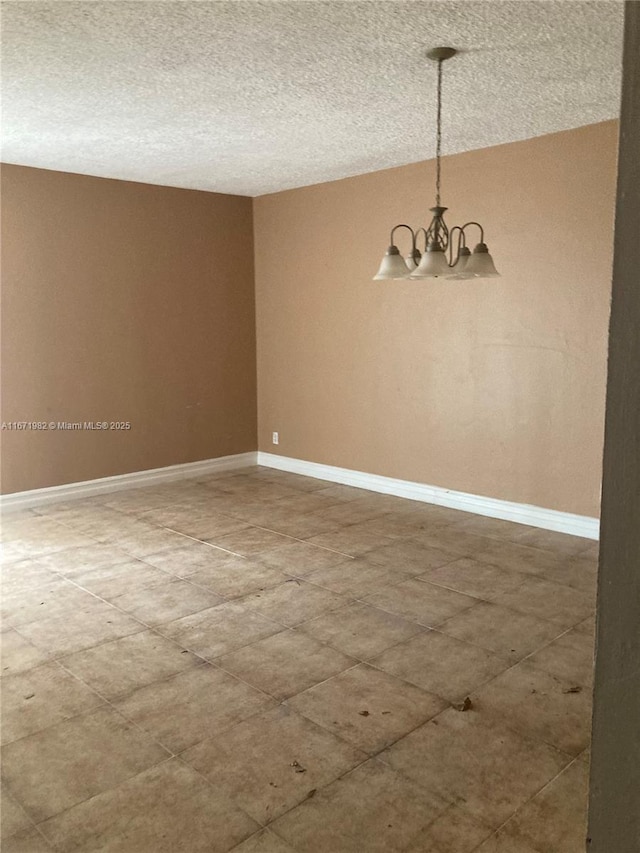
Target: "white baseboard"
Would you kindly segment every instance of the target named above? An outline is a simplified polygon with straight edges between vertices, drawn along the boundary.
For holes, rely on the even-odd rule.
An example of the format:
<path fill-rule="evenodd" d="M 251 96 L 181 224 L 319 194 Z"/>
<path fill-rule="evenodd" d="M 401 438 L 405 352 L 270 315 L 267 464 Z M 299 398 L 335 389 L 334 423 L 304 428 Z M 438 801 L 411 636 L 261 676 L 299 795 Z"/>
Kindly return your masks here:
<path fill-rule="evenodd" d="M 501 519 L 596 540 L 599 538 L 599 519 L 540 507 L 455 491 L 439 487 L 311 462 L 259 451 L 257 461 L 258 465 L 400 497 L 447 507 L 494 518 Z"/>
<path fill-rule="evenodd" d="M 234 470 L 257 465 L 257 452 L 239 454 L 125 474 L 4 495 L 0 499 L 3 513 L 24 509 L 34 508 L 56 502 L 66 501 L 89 497 L 125 489 L 136 488 L 213 473 Z"/>
<path fill-rule="evenodd" d="M 158 483 L 185 479 L 206 474 L 240 469 L 258 464 L 263 466 L 376 492 L 447 507 L 486 516 L 597 540 L 599 536 L 599 519 L 550 509 L 455 491 L 439 487 L 296 459 L 263 452 L 249 452 L 240 454 L 86 481 L 4 495 L 0 499 L 3 513 L 108 493 L 131 488 L 138 488 Z"/>

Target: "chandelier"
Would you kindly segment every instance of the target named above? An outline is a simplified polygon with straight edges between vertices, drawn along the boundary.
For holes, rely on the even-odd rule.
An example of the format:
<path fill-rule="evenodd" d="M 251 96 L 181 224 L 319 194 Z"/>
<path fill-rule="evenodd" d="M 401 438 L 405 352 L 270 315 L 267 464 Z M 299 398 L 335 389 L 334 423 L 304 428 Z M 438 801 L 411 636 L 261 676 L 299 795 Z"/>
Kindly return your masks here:
<path fill-rule="evenodd" d="M 434 216 L 427 228 L 421 227 L 415 231 L 407 224 L 398 224 L 391 230 L 390 245 L 373 280 L 404 279 L 418 280 L 430 278 L 467 279 L 499 276 L 484 239 L 484 230 L 478 222 L 468 222 L 461 226 L 453 226 L 450 231 L 444 221 L 445 207 L 441 206 L 440 190 L 441 180 L 441 147 L 442 125 L 441 111 L 442 89 L 442 63 L 458 52 L 452 47 L 438 47 L 427 51 L 427 57 L 437 63 L 436 173 L 435 206 L 429 209 Z M 411 251 L 404 259 L 394 242 L 394 234 L 399 229 L 407 229 L 411 236 Z M 479 228 L 480 240 L 472 251 L 467 247 L 467 230 Z M 424 252 L 418 250 L 418 240 L 424 238 Z"/>

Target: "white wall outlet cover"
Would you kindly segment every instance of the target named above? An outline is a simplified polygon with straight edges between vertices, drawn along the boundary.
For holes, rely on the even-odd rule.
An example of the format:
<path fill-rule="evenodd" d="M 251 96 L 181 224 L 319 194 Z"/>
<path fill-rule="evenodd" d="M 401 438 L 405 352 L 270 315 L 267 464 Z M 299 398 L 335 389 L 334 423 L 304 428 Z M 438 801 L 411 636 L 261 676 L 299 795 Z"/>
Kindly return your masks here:
<path fill-rule="evenodd" d="M 275 446 L 279 444 L 279 433 L 275 430 L 272 434 L 272 442 Z"/>

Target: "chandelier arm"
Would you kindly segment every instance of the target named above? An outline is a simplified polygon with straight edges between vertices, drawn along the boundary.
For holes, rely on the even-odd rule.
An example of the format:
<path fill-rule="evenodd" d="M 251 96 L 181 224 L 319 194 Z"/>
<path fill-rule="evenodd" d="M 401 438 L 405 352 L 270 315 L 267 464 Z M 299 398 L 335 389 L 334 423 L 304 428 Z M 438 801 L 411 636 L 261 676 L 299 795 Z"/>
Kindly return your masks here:
<path fill-rule="evenodd" d="M 480 243 L 484 243 L 484 230 L 482 226 L 477 221 L 471 221 L 464 224 L 461 228 L 462 231 L 468 227 L 474 225 L 480 229 Z"/>
<path fill-rule="evenodd" d="M 424 250 L 422 251 L 426 252 L 428 244 L 428 237 L 427 228 L 421 227 L 416 230 L 415 235 L 416 245 L 418 237 L 421 232 L 424 236 L 425 241 Z"/>
<path fill-rule="evenodd" d="M 454 267 L 458 262 L 460 255 L 461 246 L 465 246 L 466 242 L 463 227 L 459 226 L 453 226 L 449 233 L 449 256 L 448 263 L 449 267 Z M 454 232 L 458 232 L 456 252 L 454 260 L 453 254 Z"/>
<path fill-rule="evenodd" d="M 394 234 L 397 229 L 402 228 L 408 229 L 410 231 L 412 239 L 412 254 L 416 248 L 416 237 L 417 235 L 410 226 L 401 223 L 393 227 L 391 231 L 390 238 L 390 245 L 394 245 Z"/>

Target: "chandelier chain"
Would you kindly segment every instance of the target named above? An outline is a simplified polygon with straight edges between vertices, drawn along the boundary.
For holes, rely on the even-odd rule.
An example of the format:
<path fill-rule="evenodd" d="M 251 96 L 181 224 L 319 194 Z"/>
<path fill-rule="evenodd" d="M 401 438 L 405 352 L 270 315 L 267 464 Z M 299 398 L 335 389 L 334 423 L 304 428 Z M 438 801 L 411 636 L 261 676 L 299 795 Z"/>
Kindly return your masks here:
<path fill-rule="evenodd" d="M 436 205 L 440 206 L 441 196 L 440 198 L 441 178 L 441 138 L 442 134 L 441 121 L 442 76 L 442 59 L 439 59 L 437 65 L 437 119 L 436 142 Z"/>

